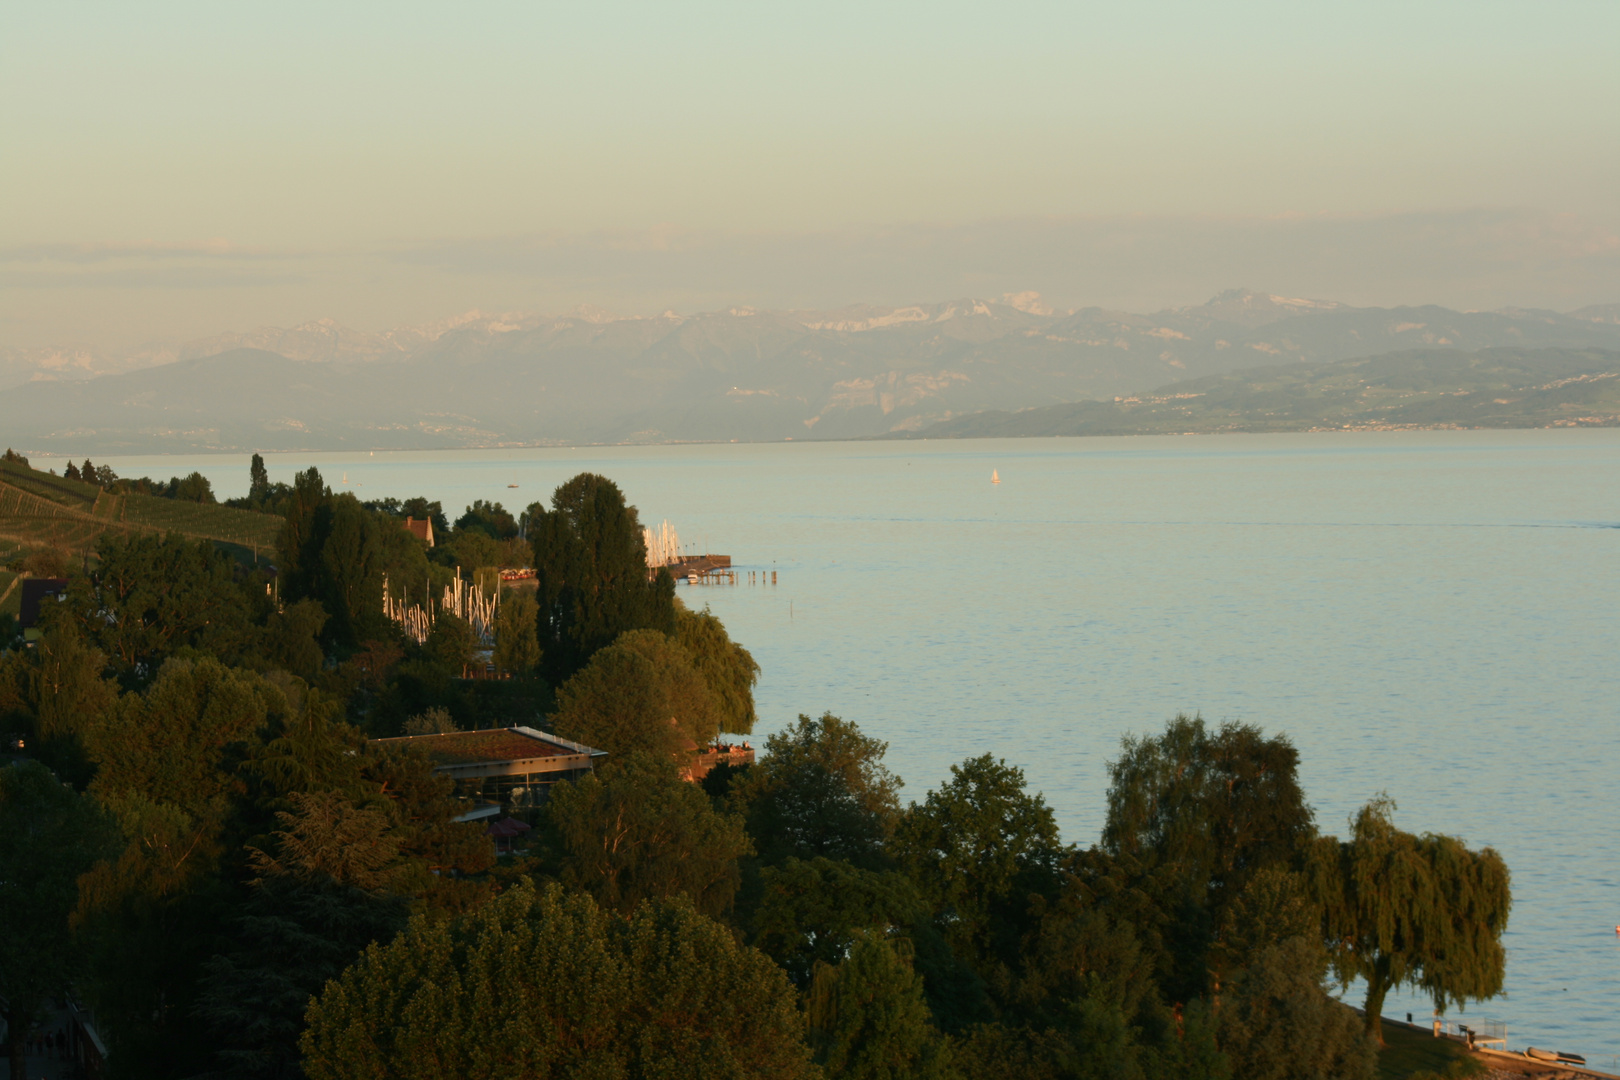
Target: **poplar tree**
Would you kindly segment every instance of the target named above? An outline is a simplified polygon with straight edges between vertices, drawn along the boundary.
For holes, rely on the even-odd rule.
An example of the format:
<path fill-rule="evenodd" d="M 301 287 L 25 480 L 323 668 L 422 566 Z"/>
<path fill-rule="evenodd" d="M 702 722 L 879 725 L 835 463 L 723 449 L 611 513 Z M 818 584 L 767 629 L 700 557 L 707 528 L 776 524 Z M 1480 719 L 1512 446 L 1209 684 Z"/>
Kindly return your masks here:
<path fill-rule="evenodd" d="M 582 667 L 596 651 L 610 645 L 625 631 L 650 628 L 669 634 L 675 633 L 674 584 L 666 569 L 649 578 L 644 540 L 635 508 L 628 505 L 620 489 L 605 477 L 583 472 L 555 490 L 550 511 L 537 504 L 525 515 L 537 574 L 538 632 L 544 670 L 554 684 L 559 684 Z"/>
<path fill-rule="evenodd" d="M 1312 872 L 1325 909 L 1325 929 L 1335 971 L 1345 984 L 1358 977 L 1366 980 L 1365 1020 L 1367 1031 L 1381 1043 L 1381 1008 L 1389 990 L 1405 985 L 1427 992 L 1442 1013 L 1449 1005 L 1489 999 L 1502 991 L 1506 955 L 1501 942 L 1511 908 L 1510 872 L 1497 852 L 1488 847 L 1472 852 L 1461 839 L 1443 835 L 1406 833 L 1396 828 L 1391 819 L 1396 803 L 1382 795 L 1357 812 L 1348 842 L 1325 838 L 1314 853 Z"/>

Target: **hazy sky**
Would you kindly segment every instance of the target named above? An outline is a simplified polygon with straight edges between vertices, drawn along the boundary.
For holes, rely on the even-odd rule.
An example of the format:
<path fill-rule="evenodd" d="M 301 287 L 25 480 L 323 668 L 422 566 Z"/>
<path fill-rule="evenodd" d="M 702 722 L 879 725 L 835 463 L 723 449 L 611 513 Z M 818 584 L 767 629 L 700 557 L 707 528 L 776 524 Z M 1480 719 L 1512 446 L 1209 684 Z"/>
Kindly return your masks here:
<path fill-rule="evenodd" d="M 1356 301 L 1571 307 L 1620 299 L 1620 3 L 1381 3 L 749 4 L 70 3 L 7 4 L 0 29 L 0 347 L 81 341 L 110 346 L 326 317 L 369 329 L 440 318 L 472 307 L 551 311 L 586 301 L 625 311 L 912 301 L 1037 289 L 1058 306 L 1191 304 L 1233 285 Z"/>

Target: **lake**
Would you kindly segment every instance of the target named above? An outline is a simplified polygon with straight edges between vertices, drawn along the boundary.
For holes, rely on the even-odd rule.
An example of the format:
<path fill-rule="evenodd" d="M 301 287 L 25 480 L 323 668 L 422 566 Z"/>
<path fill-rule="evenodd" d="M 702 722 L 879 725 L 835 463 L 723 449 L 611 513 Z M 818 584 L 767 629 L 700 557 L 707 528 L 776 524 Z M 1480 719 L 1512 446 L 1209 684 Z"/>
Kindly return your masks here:
<path fill-rule="evenodd" d="M 1620 430 L 1559 430 L 631 447 L 268 456 L 274 480 L 312 464 L 362 498 L 421 495 L 441 500 L 451 521 L 473 498 L 499 499 L 515 512 L 583 469 L 613 477 L 652 526 L 667 517 L 690 547 L 730 554 L 739 570 L 777 571 L 776 586 L 680 587 L 688 604 L 709 604 L 761 663 L 758 740 L 799 713 L 836 712 L 891 743 L 888 761 L 918 799 L 956 762 L 989 751 L 1020 767 L 1055 809 L 1068 841 L 1095 842 L 1105 813 L 1106 768 L 1125 732 L 1152 732 L 1179 711 L 1286 732 L 1300 749 L 1302 780 L 1322 830 L 1343 834 L 1349 814 L 1380 791 L 1396 799 L 1400 827 L 1455 834 L 1501 851 L 1515 877 L 1505 997 L 1468 1009 L 1465 1017 L 1505 1019 L 1511 1040 L 1584 1053 L 1595 1068 L 1620 1064 L 1620 795 Z M 232 458 L 111 458 L 120 476 L 204 471 L 222 498 L 246 492 L 247 460 Z M 1391 996 L 1386 1012 L 1429 1015 L 1426 1001 Z"/>

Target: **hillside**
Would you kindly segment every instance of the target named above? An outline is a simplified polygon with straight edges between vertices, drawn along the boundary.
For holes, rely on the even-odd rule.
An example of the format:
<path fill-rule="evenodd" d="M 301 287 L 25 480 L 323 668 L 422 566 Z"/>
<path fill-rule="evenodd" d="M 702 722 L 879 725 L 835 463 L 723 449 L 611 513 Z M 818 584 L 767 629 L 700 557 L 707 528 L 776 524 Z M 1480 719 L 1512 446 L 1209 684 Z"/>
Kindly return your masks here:
<path fill-rule="evenodd" d="M 204 504 L 136 494 L 114 495 L 96 486 L 59 477 L 9 461 L 0 461 L 0 556 L 9 559 L 14 551 L 50 547 L 78 553 L 89 549 L 103 532 L 177 534 L 196 539 L 206 539 L 260 554 L 272 549 L 283 520 L 279 517 L 212 504 Z"/>
<path fill-rule="evenodd" d="M 895 437 L 926 438 L 1003 437 L 1434 428 L 1528 428 L 1566 426 L 1620 426 L 1620 351 L 1491 349 L 1468 353 L 1445 350 L 1423 350 L 1320 364 L 1289 364 L 1189 380 L 1107 402 L 1078 402 L 1011 412 L 994 410 L 957 418 Z"/>
<path fill-rule="evenodd" d="M 26 450 L 91 453 L 390 448 L 857 437 L 912 430 L 962 414 L 1129 396 L 1171 382 L 1290 361 L 1323 362 L 1410 348 L 1620 348 L 1620 325 L 1595 308 L 1579 316 L 1539 311 L 1459 312 L 1433 307 L 1379 309 L 1233 290 L 1199 306 L 1142 315 L 1096 309 L 1050 314 L 1026 297 L 817 312 L 730 311 L 634 319 L 584 311 L 559 318 L 532 316 L 470 317 L 419 330 L 367 335 L 330 324 L 226 336 L 180 348 L 183 360 L 88 380 L 29 382 L 0 394 L 0 427 L 11 444 Z"/>

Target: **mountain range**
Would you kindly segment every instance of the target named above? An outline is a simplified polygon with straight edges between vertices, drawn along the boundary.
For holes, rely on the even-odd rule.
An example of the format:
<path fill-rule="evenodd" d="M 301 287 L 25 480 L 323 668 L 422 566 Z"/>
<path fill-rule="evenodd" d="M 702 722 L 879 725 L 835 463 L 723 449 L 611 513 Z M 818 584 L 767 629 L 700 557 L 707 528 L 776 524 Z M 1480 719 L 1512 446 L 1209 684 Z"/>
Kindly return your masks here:
<path fill-rule="evenodd" d="M 1140 314 L 1094 308 L 1051 313 L 1031 294 L 896 307 L 857 306 L 831 311 L 727 311 L 622 318 L 589 309 L 556 316 L 469 314 L 437 324 L 378 333 L 350 330 L 330 321 L 226 335 L 119 357 L 57 349 L 53 367 L 39 365 L 44 351 L 0 355 L 0 376 L 17 380 L 0 395 L 0 433 L 18 449 L 87 453 L 409 448 L 638 442 L 849 438 L 904 433 L 985 410 L 1009 412 L 1079 401 L 1106 401 L 1184 380 L 1291 362 L 1319 363 L 1413 350 L 1620 349 L 1620 304 L 1563 312 L 1515 309 L 1464 313 L 1434 306 L 1371 308 L 1232 289 L 1201 305 Z"/>

